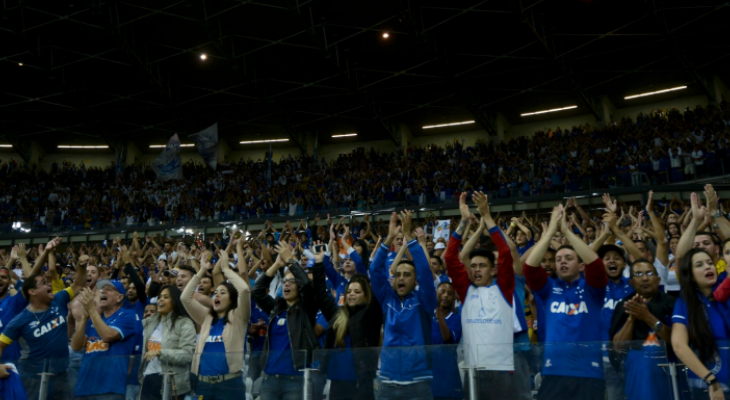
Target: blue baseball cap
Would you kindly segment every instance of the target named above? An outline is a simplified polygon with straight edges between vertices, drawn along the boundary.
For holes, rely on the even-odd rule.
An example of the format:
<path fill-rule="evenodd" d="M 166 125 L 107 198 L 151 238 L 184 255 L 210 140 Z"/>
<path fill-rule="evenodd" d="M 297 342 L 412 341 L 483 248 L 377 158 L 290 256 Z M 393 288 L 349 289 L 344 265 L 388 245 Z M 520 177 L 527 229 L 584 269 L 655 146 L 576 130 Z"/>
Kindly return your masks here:
<path fill-rule="evenodd" d="M 109 286 L 113 286 L 120 294 L 125 295 L 126 295 L 126 290 L 123 285 L 120 281 L 113 281 L 106 279 L 105 279 L 98 281 L 96 284 L 97 289 L 102 290 L 104 287 Z"/>

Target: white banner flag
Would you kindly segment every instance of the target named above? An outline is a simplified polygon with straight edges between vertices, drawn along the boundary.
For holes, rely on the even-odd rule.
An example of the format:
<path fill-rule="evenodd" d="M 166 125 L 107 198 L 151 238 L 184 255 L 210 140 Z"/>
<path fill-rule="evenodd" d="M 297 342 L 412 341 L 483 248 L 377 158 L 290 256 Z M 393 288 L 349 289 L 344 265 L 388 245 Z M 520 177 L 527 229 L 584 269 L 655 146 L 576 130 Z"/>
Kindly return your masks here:
<path fill-rule="evenodd" d="M 166 147 L 153 163 L 151 166 L 157 175 L 157 179 L 163 181 L 179 179 L 183 179 L 183 175 L 182 170 L 180 154 L 180 142 L 179 137 L 176 133 L 169 140 Z"/>
<path fill-rule="evenodd" d="M 448 243 L 450 236 L 450 220 L 438 220 L 438 222 L 434 228 L 433 241 L 436 242 L 438 238 L 443 238 Z"/>
<path fill-rule="evenodd" d="M 214 170 L 217 168 L 218 154 L 218 133 L 217 122 L 209 127 L 195 134 L 190 136 L 195 142 L 198 154 L 203 158 L 204 162 Z"/>

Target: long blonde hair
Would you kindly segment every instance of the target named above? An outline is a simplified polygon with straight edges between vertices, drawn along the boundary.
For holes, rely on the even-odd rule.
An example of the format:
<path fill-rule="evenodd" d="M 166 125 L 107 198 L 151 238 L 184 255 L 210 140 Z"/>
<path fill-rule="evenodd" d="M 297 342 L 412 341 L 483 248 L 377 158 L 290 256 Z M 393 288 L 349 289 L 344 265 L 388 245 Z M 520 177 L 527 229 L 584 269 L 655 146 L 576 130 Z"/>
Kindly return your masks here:
<path fill-rule="evenodd" d="M 340 347 L 345 348 L 345 337 L 348 332 L 348 326 L 350 315 L 349 307 L 345 303 L 340 309 L 332 325 L 333 331 L 335 335 L 334 348 Z M 369 307 L 372 297 L 372 291 L 369 280 L 365 275 L 359 274 L 355 274 L 351 279 L 345 289 L 345 295 L 346 297 L 350 287 L 354 282 L 360 285 L 363 291 L 366 301 L 365 305 Z"/>

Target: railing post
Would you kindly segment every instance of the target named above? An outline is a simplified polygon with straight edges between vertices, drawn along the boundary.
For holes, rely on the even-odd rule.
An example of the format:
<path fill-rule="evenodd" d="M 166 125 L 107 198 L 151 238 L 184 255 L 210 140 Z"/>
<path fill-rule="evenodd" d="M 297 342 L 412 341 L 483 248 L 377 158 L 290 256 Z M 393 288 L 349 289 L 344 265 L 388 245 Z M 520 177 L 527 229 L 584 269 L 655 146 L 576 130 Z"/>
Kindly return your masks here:
<path fill-rule="evenodd" d="M 162 400 L 166 400 L 170 399 L 170 372 L 166 372 L 164 373 L 163 374 L 163 387 Z"/>
<path fill-rule="evenodd" d="M 679 364 L 673 363 L 669 363 L 667 364 L 658 364 L 659 367 L 668 367 L 669 369 L 670 377 L 672 385 L 673 393 L 673 400 L 680 400 L 679 388 L 677 378 L 677 365 Z"/>
<path fill-rule="evenodd" d="M 469 392 L 470 400 L 476 400 L 478 399 L 476 386 L 477 382 L 476 372 L 476 368 L 472 366 L 468 368 L 468 377 L 470 385 L 469 388 Z"/>
<path fill-rule="evenodd" d="M 39 374 L 41 377 L 41 381 L 39 391 L 39 399 L 43 400 L 47 398 L 47 396 L 49 385 L 50 377 L 54 375 L 54 374 L 46 372 L 44 372 Z"/>
<path fill-rule="evenodd" d="M 312 369 L 310 368 L 305 368 L 302 370 L 304 374 L 303 395 L 302 398 L 304 400 L 312 400 L 311 377 L 311 373 Z"/>

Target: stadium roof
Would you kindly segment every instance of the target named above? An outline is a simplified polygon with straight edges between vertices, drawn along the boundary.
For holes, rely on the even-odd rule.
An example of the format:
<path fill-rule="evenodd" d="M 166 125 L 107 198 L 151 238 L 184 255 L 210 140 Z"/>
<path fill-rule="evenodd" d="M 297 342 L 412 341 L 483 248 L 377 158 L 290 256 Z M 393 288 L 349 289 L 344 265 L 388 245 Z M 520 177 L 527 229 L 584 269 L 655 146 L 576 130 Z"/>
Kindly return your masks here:
<path fill-rule="evenodd" d="M 619 108 L 627 106 L 624 95 L 682 85 L 690 86 L 682 94 L 710 94 L 713 74 L 728 81 L 730 45 L 726 42 L 730 3 L 709 1 L 547 0 L 486 1 L 386 0 L 143 0 L 34 1 L 6 0 L 0 23 L 0 135 L 12 143 L 35 141 L 52 148 L 58 143 L 112 143 L 131 139 L 141 145 L 163 143 L 175 132 L 184 137 L 219 121 L 220 135 L 237 147 L 239 141 L 286 137 L 303 146 L 305 133 L 318 132 L 320 144 L 335 141 L 330 135 L 357 132 L 356 140 L 393 139 L 395 124 L 406 123 L 415 136 L 444 132 L 420 129 L 424 125 L 474 120 L 489 131 L 494 112 L 501 111 L 512 124 L 520 122 L 522 112 L 577 104 L 563 116 L 598 113 L 596 96 L 605 95 Z"/>

